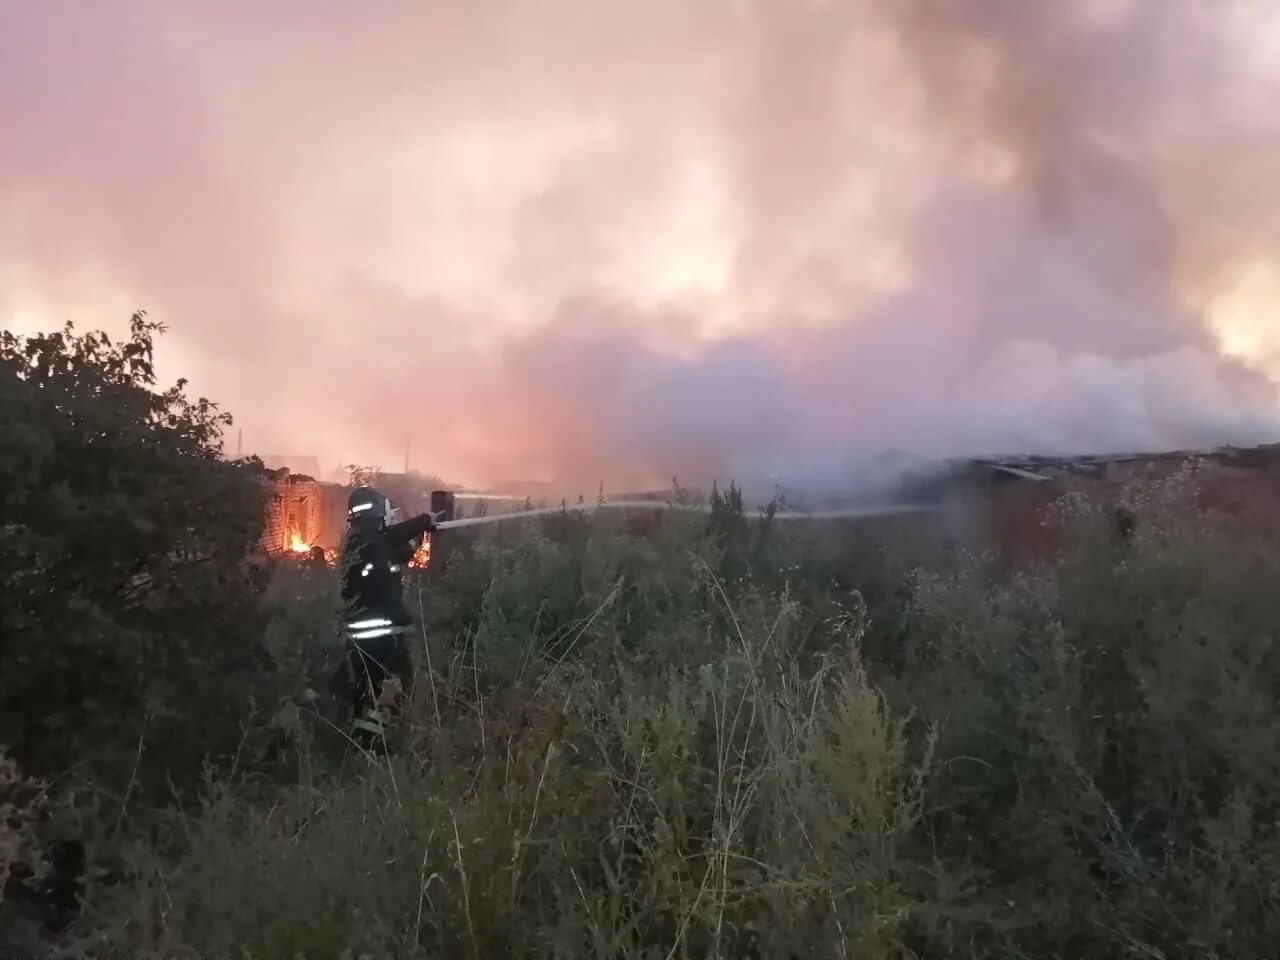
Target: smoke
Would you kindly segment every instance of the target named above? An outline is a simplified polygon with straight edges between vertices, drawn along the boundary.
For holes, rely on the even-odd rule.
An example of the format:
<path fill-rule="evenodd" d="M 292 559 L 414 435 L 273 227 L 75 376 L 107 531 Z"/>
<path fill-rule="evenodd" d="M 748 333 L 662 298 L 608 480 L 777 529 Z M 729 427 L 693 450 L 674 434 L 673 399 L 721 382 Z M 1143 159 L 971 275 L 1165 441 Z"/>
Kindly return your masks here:
<path fill-rule="evenodd" d="M 170 325 L 162 372 L 185 376 L 236 414 L 249 450 L 399 466 L 407 439 L 415 467 L 473 482 L 556 476 L 584 487 L 645 485 L 708 475 L 847 480 L 887 448 L 923 455 L 1152 449 L 1280 440 L 1280 119 L 1280 17 L 1244 0 L 1093 0 L 1076 4 L 901 0 L 775 3 L 758 0 L 382 4 L 375 18 L 341 5 L 154 3 L 69 10 L 29 3 L 0 11 L 0 312 L 7 327 L 118 326 L 139 306 Z"/>

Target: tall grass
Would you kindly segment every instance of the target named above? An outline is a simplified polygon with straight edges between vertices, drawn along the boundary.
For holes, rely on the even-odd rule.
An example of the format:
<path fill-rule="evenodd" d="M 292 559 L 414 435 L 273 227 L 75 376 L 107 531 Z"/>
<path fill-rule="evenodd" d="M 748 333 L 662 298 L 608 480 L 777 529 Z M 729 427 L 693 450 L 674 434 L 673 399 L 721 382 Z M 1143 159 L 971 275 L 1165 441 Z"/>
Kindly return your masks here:
<path fill-rule="evenodd" d="M 410 588 L 425 625 L 415 653 L 420 678 L 406 700 L 391 760 L 356 755 L 341 742 L 339 705 L 324 694 L 336 652 L 326 579 L 279 578 L 264 662 L 277 693 L 235 760 L 212 771 L 196 808 L 134 810 L 113 842 L 115 880 L 91 885 L 72 951 L 138 957 L 1176 957 L 1264 957 L 1280 942 L 1280 559 L 1275 541 L 1178 508 L 1188 500 L 1178 486 L 1133 494 L 1134 538 L 1117 543 L 1108 510 L 1064 503 L 1069 540 L 1060 561 L 1010 577 L 993 577 L 980 560 L 944 565 L 904 528 L 772 528 L 731 510 L 707 519 L 677 516 L 647 537 L 631 536 L 618 518 L 557 518 L 538 526 L 493 528 L 457 546 L 450 569 Z"/>
<path fill-rule="evenodd" d="M 896 882 L 897 846 L 915 824 L 924 768 L 909 759 L 901 730 L 868 682 L 858 658 L 859 624 L 851 619 L 827 625 L 814 669 L 805 659 L 800 607 L 789 599 L 748 593 L 734 602 L 706 563 L 697 563 L 700 580 L 689 585 L 728 630 L 684 628 L 687 656 L 663 665 L 596 631 L 626 588 L 617 582 L 573 628 L 536 631 L 515 670 L 501 663 L 502 686 L 489 673 L 483 627 L 415 689 L 402 718 L 399 749 L 390 762 L 366 759 L 246 803 L 251 784 L 214 783 L 197 818 L 180 820 L 182 860 L 157 866 L 145 885 L 132 888 L 114 924 L 117 949 L 138 956 L 330 956 L 337 943 L 355 955 L 400 956 L 890 956 L 900 949 L 898 930 L 908 905 Z"/>
<path fill-rule="evenodd" d="M 912 857 L 921 865 L 915 922 L 925 952 L 948 955 L 1265 957 L 1274 955 L 1280 936 L 1280 550 L 1273 527 L 1251 528 L 1189 508 L 1194 478 L 1182 475 L 1162 485 L 1132 490 L 1126 500 L 1139 525 L 1130 543 L 1117 541 L 1111 511 L 1089 503 L 1063 503 L 1060 509 L 1070 537 L 1062 559 L 1050 568 L 992 585 L 971 572 L 915 578 L 904 661 L 881 681 L 895 707 L 912 710 L 938 737 L 929 811 L 920 824 Z"/>

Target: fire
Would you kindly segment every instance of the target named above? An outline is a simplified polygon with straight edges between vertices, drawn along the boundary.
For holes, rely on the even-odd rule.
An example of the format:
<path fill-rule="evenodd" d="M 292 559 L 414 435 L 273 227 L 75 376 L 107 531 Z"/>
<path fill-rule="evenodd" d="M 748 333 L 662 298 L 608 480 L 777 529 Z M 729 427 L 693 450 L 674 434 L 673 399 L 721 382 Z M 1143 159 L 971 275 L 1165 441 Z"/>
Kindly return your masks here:
<path fill-rule="evenodd" d="M 426 535 L 414 555 L 408 563 L 409 567 L 415 569 L 424 569 L 429 565 L 431 554 L 431 540 L 430 535 Z"/>
<path fill-rule="evenodd" d="M 309 544 L 295 531 L 290 533 L 286 553 L 299 557 L 310 555 L 317 547 Z M 338 549 L 328 548 L 321 548 L 322 550 L 325 564 L 331 568 L 336 567 L 339 557 Z"/>

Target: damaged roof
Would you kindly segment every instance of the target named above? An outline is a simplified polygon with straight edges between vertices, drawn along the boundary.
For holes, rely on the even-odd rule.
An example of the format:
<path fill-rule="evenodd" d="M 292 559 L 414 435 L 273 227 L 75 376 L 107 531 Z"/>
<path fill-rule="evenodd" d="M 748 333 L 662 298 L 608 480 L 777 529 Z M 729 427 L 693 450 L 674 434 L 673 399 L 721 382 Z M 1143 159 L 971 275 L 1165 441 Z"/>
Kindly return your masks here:
<path fill-rule="evenodd" d="M 952 484 L 981 476 L 1010 479 L 1032 483 L 1046 483 L 1071 477 L 1102 479 L 1114 474 L 1114 469 L 1162 463 L 1171 464 L 1194 461 L 1207 461 L 1224 468 L 1251 469 L 1280 468 L 1280 442 L 1252 447 L 1226 446 L 1208 449 L 1193 449 L 1157 452 L 1100 454 L 1072 456 L 1019 456 L 955 458 L 922 470 L 913 471 L 903 477 L 898 495 L 937 496 Z"/>
<path fill-rule="evenodd" d="M 1209 461 L 1222 466 L 1252 468 L 1260 468 L 1280 463 L 1280 442 L 1252 447 L 1223 446 L 1209 449 L 1052 457 L 1048 456 L 988 457 L 968 458 L 951 462 L 953 469 L 970 470 L 976 469 L 993 471 L 1031 481 L 1042 482 L 1064 474 L 1101 474 L 1110 466 L 1117 465 L 1168 462 Z"/>

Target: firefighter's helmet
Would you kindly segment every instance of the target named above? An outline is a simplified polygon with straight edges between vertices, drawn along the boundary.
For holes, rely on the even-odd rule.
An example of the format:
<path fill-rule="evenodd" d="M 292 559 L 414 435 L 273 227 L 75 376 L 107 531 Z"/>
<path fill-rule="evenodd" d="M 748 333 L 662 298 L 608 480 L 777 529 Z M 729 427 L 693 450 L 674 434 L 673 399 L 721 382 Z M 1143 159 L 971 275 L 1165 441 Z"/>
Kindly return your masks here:
<path fill-rule="evenodd" d="M 348 501 L 348 522 L 353 523 L 375 523 L 379 526 L 385 526 L 391 522 L 394 508 L 387 497 L 370 487 L 359 487 L 350 494 Z"/>

